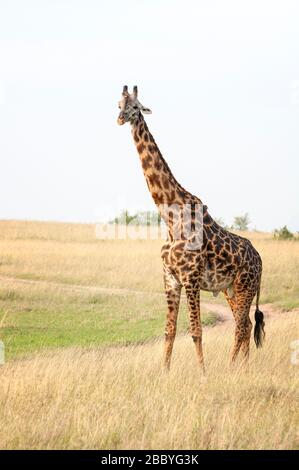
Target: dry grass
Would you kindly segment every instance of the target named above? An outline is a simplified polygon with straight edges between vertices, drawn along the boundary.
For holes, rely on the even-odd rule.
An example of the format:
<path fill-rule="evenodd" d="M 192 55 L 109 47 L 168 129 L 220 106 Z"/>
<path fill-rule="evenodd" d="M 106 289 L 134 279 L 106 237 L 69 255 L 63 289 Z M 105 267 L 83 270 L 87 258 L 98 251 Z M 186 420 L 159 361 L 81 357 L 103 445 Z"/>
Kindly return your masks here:
<path fill-rule="evenodd" d="M 163 291 L 159 240 L 133 241 L 96 240 L 94 225 L 0 221 L 0 340 L 4 337 L 8 362 L 0 368 L 0 447 L 4 449 L 77 449 L 81 448 L 102 449 L 148 448 L 191 449 L 298 449 L 298 365 L 292 365 L 290 344 L 299 337 L 298 312 L 278 314 L 266 323 L 267 341 L 261 352 L 253 348 L 248 371 L 241 365 L 229 370 L 228 359 L 233 337 L 233 322 L 206 328 L 204 332 L 204 347 L 208 373 L 204 379 L 198 369 L 192 343 L 189 337 L 179 336 L 176 341 L 172 368 L 169 375 L 161 371 L 162 341 L 148 341 L 162 332 L 166 309 L 161 296 L 150 293 Z M 289 309 L 299 305 L 299 242 L 275 241 L 270 234 L 250 233 L 246 234 L 262 255 L 264 267 L 262 294 L 262 302 L 271 302 Z M 110 345 L 140 340 L 146 340 L 146 344 L 117 347 Z M 17 282 L 16 278 L 45 281 L 32 284 Z M 128 289 L 120 294 L 116 289 Z M 186 314 L 184 305 L 180 317 Z M 181 325 L 185 331 L 186 319 Z"/>
<path fill-rule="evenodd" d="M 162 291 L 162 272 L 160 255 L 161 241 L 157 240 L 97 240 L 96 235 L 96 227 L 92 225 L 2 221 L 0 225 L 0 274 L 10 276 L 29 279 L 41 279 L 72 284 L 93 285 L 114 288 L 124 288 L 149 291 Z"/>
<path fill-rule="evenodd" d="M 0 221 L 0 275 L 31 279 L 39 279 L 64 283 L 101 286 L 111 288 L 122 288 L 158 292 L 163 291 L 162 274 L 160 254 L 161 240 L 100 240 L 96 238 L 96 229 L 95 225 L 10 221 Z M 274 303 L 287 309 L 299 307 L 299 241 L 274 241 L 271 234 L 256 232 L 242 233 L 251 240 L 263 258 L 263 274 L 261 298 L 262 303 Z"/>
<path fill-rule="evenodd" d="M 269 320 L 267 324 L 267 341 L 263 349 L 258 351 L 252 348 L 249 370 L 240 367 L 230 370 L 227 365 L 232 336 L 232 323 L 205 329 L 204 335 L 207 375 L 203 380 L 198 370 L 192 343 L 189 337 L 179 337 L 175 345 L 173 365 L 169 375 L 162 372 L 160 366 L 162 342 L 124 348 L 58 350 L 54 352 L 8 363 L 0 368 L 0 441 L 2 449 L 54 449 L 87 448 L 96 449 L 139 448 L 154 449 L 293 449 L 298 447 L 298 366 L 292 365 L 290 359 L 290 342 L 298 338 L 298 319 L 295 314 L 287 313 Z"/>

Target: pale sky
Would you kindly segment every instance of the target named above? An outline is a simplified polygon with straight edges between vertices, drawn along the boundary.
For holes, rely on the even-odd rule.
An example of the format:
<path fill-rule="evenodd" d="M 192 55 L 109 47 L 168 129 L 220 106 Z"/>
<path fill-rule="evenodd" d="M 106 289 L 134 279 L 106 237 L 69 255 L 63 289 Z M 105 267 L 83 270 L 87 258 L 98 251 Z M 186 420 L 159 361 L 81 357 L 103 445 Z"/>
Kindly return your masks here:
<path fill-rule="evenodd" d="M 1 164 L 0 219 L 25 219 L 94 222 L 123 208 L 136 209 L 155 209 L 142 173 L 138 156 L 132 140 L 129 125 L 117 127 L 118 103 L 123 85 L 138 85 L 140 101 L 154 113 L 146 117 L 147 123 L 176 178 L 184 187 L 198 196 L 208 205 L 211 215 L 231 224 L 234 216 L 249 212 L 252 228 L 268 231 L 286 224 L 292 230 L 299 230 L 299 186 L 299 1 L 237 1 L 111 0 L 107 1 L 93 0 L 0 0 L 0 158 Z"/>

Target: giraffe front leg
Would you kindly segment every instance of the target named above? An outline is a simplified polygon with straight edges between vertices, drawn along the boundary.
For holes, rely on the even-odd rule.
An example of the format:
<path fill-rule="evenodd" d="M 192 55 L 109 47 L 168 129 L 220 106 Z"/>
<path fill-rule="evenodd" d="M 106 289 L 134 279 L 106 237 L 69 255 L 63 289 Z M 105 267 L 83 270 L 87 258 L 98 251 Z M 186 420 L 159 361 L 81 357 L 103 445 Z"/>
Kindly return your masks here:
<path fill-rule="evenodd" d="M 200 291 L 198 287 L 185 286 L 186 293 L 189 312 L 190 320 L 190 333 L 194 342 L 196 350 L 197 357 L 201 368 L 204 373 L 204 362 L 202 344 L 202 328 L 200 314 Z"/>
<path fill-rule="evenodd" d="M 176 335 L 177 319 L 178 315 L 181 292 L 181 286 L 172 273 L 168 269 L 164 267 L 164 279 L 165 291 L 167 302 L 168 309 L 167 316 L 165 332 L 164 357 L 164 367 L 169 371 L 174 341 Z"/>

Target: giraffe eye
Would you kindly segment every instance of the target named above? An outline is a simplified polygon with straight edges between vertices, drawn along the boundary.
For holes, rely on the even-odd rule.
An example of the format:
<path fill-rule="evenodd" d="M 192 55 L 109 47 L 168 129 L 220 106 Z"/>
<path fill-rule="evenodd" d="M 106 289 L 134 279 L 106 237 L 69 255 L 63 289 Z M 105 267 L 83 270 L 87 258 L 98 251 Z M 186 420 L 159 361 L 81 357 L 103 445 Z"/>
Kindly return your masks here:
<path fill-rule="evenodd" d="M 133 109 L 138 109 L 138 106 L 134 105 L 136 106 L 133 106 Z"/>

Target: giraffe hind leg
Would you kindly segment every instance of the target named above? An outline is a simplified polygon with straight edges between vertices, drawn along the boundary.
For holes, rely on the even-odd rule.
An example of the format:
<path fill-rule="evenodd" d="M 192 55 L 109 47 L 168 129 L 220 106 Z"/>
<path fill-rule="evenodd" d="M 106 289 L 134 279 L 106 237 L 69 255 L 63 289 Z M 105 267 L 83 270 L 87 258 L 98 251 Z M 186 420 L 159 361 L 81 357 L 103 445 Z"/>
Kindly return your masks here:
<path fill-rule="evenodd" d="M 235 300 L 233 295 L 229 295 L 228 289 L 224 289 L 226 290 L 223 290 L 224 295 L 233 313 L 234 313 L 235 304 Z"/>
<path fill-rule="evenodd" d="M 242 351 L 245 359 L 248 360 L 249 357 L 250 341 L 252 327 L 252 323 L 249 316 L 252 298 L 249 303 L 248 299 L 245 303 L 236 301 L 234 307 L 234 316 L 236 324 L 235 333 L 234 343 L 231 355 L 231 362 L 234 362 L 240 350 Z"/>
<path fill-rule="evenodd" d="M 233 313 L 236 325 L 235 328 L 235 334 L 234 343 L 231 355 L 231 362 L 234 362 L 240 350 L 241 350 L 243 354 L 245 359 L 249 359 L 250 340 L 252 327 L 252 323 L 249 316 L 251 303 L 253 298 L 251 292 L 242 292 L 242 294 L 237 294 L 230 298 L 226 292 L 225 295 Z"/>
<path fill-rule="evenodd" d="M 241 347 L 241 350 L 243 354 L 245 359 L 248 360 L 249 356 L 250 344 L 250 340 L 252 327 L 252 323 L 249 317 L 249 311 L 248 314 L 246 318 L 246 322 L 243 339 Z"/>

